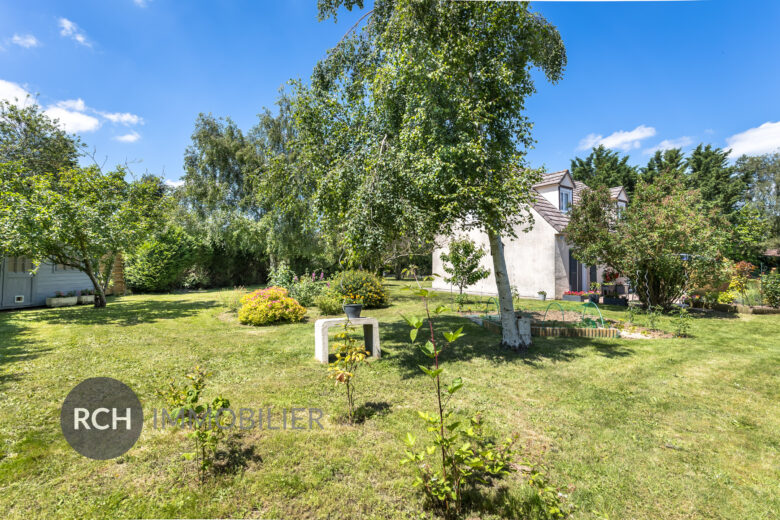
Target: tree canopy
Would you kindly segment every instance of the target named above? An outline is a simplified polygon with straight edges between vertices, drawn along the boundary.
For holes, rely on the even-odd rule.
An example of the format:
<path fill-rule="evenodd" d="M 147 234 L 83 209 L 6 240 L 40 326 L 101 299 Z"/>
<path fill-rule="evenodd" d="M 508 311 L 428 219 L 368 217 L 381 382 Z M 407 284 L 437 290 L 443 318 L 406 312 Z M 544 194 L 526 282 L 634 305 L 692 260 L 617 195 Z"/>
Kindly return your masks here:
<path fill-rule="evenodd" d="M 556 28 L 522 3 L 377 0 L 361 29 L 350 31 L 315 69 L 310 85 L 296 83 L 297 119 L 300 128 L 301 156 L 318 178 L 317 202 L 327 220 L 339 228 L 351 254 L 364 254 L 413 233 L 427 238 L 453 230 L 456 226 L 479 227 L 489 233 L 503 315 L 505 343 L 519 346 L 500 236 L 529 223 L 528 209 L 539 174 L 525 167 L 522 151 L 532 143 L 530 122 L 524 114 L 525 100 L 535 89 L 530 69 L 538 67 L 551 82 L 560 79 L 566 60 L 563 44 Z M 360 1 L 323 0 L 318 3 L 321 19 L 335 17 L 340 7 L 363 7 Z"/>
<path fill-rule="evenodd" d="M 638 178 L 638 171 L 636 167 L 628 164 L 629 156 L 621 156 L 616 152 L 607 148 L 603 144 L 593 148 L 590 154 L 584 159 L 576 157 L 571 161 L 571 174 L 575 180 L 583 182 L 592 188 L 603 186 L 608 188 L 612 187 L 623 186 L 629 196 L 632 194 Z"/>
<path fill-rule="evenodd" d="M 668 307 L 685 292 L 693 272 L 711 269 L 719 262 L 724 243 L 723 227 L 713 226 L 714 217 L 705 213 L 699 191 L 686 189 L 670 171 L 657 177 L 654 183 L 639 182 L 631 204 L 621 212 L 605 187 L 585 191 L 581 196 L 581 202 L 571 211 L 570 222 L 565 231 L 567 238 L 574 246 L 574 256 L 587 265 L 604 265 L 629 278 L 636 290 L 636 294 L 645 305 Z"/>

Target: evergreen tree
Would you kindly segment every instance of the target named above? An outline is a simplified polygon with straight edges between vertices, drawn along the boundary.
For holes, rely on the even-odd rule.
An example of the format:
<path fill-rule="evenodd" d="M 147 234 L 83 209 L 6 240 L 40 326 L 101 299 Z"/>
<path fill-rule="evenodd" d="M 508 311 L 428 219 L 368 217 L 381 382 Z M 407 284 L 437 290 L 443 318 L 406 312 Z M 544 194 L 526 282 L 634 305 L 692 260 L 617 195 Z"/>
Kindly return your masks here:
<path fill-rule="evenodd" d="M 628 164 L 629 156 L 621 157 L 618 153 L 606 148 L 603 144 L 593 148 L 592 152 L 584 159 L 576 157 L 571 162 L 571 172 L 574 179 L 583 182 L 592 188 L 603 186 L 608 188 L 622 185 L 630 196 L 634 189 L 638 178 L 637 168 Z"/>

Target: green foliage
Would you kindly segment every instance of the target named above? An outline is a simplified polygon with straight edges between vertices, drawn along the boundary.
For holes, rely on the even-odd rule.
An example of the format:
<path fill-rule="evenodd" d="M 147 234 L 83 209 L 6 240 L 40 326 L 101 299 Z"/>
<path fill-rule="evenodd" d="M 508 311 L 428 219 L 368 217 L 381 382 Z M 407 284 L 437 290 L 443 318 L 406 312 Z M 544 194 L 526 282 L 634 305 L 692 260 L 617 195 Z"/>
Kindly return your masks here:
<path fill-rule="evenodd" d="M 658 306 L 650 306 L 646 311 L 648 327 L 651 330 L 657 330 L 658 322 L 662 314 L 662 309 Z"/>
<path fill-rule="evenodd" d="M 761 278 L 761 288 L 765 303 L 770 306 L 776 308 L 780 307 L 780 274 L 775 269 L 771 273 L 763 275 Z"/>
<path fill-rule="evenodd" d="M 297 277 L 286 261 L 280 261 L 277 265 L 272 267 L 269 273 L 267 284 L 269 286 L 283 287 L 289 291 L 291 291 Z"/>
<path fill-rule="evenodd" d="M 621 157 L 618 153 L 611 150 L 602 145 L 593 148 L 589 156 L 584 159 L 576 158 L 571 161 L 571 173 L 574 179 L 583 182 L 591 188 L 623 186 L 628 194 L 632 194 L 637 181 L 638 174 L 636 168 L 628 164 L 628 156 Z"/>
<path fill-rule="evenodd" d="M 684 181 L 686 173 L 686 161 L 681 148 L 675 148 L 674 149 L 658 150 L 648 162 L 647 166 L 642 169 L 640 176 L 644 182 L 653 183 L 660 175 L 667 174 Z"/>
<path fill-rule="evenodd" d="M 0 163 L 17 163 L 19 167 L 18 172 L 41 173 L 55 174 L 63 169 L 70 169 L 78 167 L 78 159 L 83 151 L 83 145 L 77 136 L 68 134 L 54 121 L 43 112 L 41 105 L 26 99 L 15 103 L 5 100 L 0 100 Z"/>
<path fill-rule="evenodd" d="M 344 298 L 342 294 L 332 288 L 325 288 L 314 298 L 314 303 L 319 309 L 322 314 L 327 315 L 335 315 L 343 313 L 343 302 Z"/>
<path fill-rule="evenodd" d="M 512 464 L 513 448 L 516 438 L 509 438 L 497 446 L 484 432 L 480 414 L 471 418 L 467 424 L 455 417 L 448 406 L 454 394 L 462 388 L 463 380 L 459 377 L 453 379 L 445 388 L 441 376 L 444 370 L 440 365 L 439 357 L 444 348 L 463 336 L 462 327 L 455 331 L 443 333 L 444 343 L 436 336 L 434 319 L 449 309 L 441 305 L 431 311 L 428 301 L 430 291 L 419 286 L 411 291 L 423 301 L 431 338 L 419 347 L 423 354 L 430 359 L 430 366 L 419 365 L 420 370 L 433 381 L 437 409 L 434 414 L 418 411 L 432 437 L 429 444 L 419 450 L 416 445 L 418 439 L 408 432 L 405 439 L 407 447 L 402 464 L 411 464 L 417 472 L 412 485 L 421 489 L 432 507 L 451 519 L 461 514 L 463 492 L 475 488 L 477 484 L 487 485 L 513 471 Z M 423 325 L 423 318 L 403 316 L 410 328 L 410 339 L 414 344 Z M 439 461 L 431 463 L 430 458 Z"/>
<path fill-rule="evenodd" d="M 459 288 L 459 294 L 462 295 L 464 287 L 472 285 L 486 278 L 490 275 L 490 270 L 480 266 L 480 262 L 485 255 L 485 251 L 482 247 L 477 247 L 473 241 L 467 238 L 454 239 L 449 245 L 449 249 L 448 253 L 442 253 L 441 258 L 443 262 L 443 269 L 450 276 L 444 279 L 449 283 L 455 285 Z"/>
<path fill-rule="evenodd" d="M 125 257 L 125 276 L 128 285 L 135 290 L 149 292 L 169 290 L 181 285 L 186 268 L 191 267 L 195 254 L 195 242 L 180 226 L 173 224 L 162 231 L 151 236 Z"/>
<path fill-rule="evenodd" d="M 687 179 L 687 188 L 699 190 L 703 206 L 707 210 L 715 209 L 719 214 L 729 217 L 736 211 L 740 202 L 744 200 L 748 185 L 744 176 L 738 175 L 733 166 L 730 166 L 728 156 L 731 150 L 724 150 L 707 145 L 700 144 L 691 154 L 687 161 L 689 172 Z"/>
<path fill-rule="evenodd" d="M 187 381 L 182 384 L 175 381 L 170 381 L 165 389 L 157 391 L 157 395 L 165 400 L 170 416 L 175 418 L 176 424 L 181 427 L 191 429 L 187 436 L 194 441 L 194 451 L 184 453 L 183 457 L 187 460 L 196 460 L 201 484 L 205 480 L 206 474 L 214 464 L 215 458 L 225 434 L 228 423 L 221 411 L 230 407 L 230 401 L 221 396 L 215 398 L 207 405 L 201 404 L 201 397 L 206 385 L 207 378 L 212 375 L 196 365 L 193 370 L 185 376 Z"/>
<path fill-rule="evenodd" d="M 605 265 L 617 272 L 624 273 L 632 282 L 641 301 L 647 306 L 669 308 L 682 294 L 696 272 L 713 272 L 717 268 L 724 239 L 723 229 L 712 224 L 714 218 L 703 212 L 698 192 L 685 190 L 671 173 L 661 174 L 652 185 L 640 180 L 630 205 L 618 215 L 616 204 L 610 197 L 605 187 L 585 191 L 581 196 L 581 202 L 573 208 L 566 232 L 568 238 L 575 246 L 574 256 L 587 265 Z"/>
<path fill-rule="evenodd" d="M 307 310 L 295 300 L 289 297 L 287 290 L 281 287 L 270 287 L 265 289 L 261 289 L 245 295 L 241 299 L 241 307 L 238 312 L 239 321 L 246 324 L 257 325 L 265 325 L 283 321 L 288 322 L 297 322 L 302 320 Z"/>
<path fill-rule="evenodd" d="M 748 204 L 736 211 L 732 217 L 733 225 L 731 229 L 731 236 L 727 243 L 727 256 L 734 261 L 746 261 L 758 264 L 769 242 L 770 230 L 770 222 L 759 210 L 754 204 Z"/>
<path fill-rule="evenodd" d="M 353 425 L 355 418 L 355 385 L 354 380 L 360 367 L 368 363 L 367 358 L 369 354 L 366 350 L 364 345 L 360 344 L 350 335 L 350 331 L 355 329 L 346 321 L 342 331 L 337 334 L 336 359 L 329 366 L 329 378 L 334 379 L 336 385 L 344 388 L 348 405 L 348 422 Z"/>
<path fill-rule="evenodd" d="M 37 262 L 46 261 L 73 267 L 82 271 L 90 278 L 96 291 L 95 307 L 105 307 L 105 294 L 115 258 L 120 252 L 132 250 L 161 224 L 168 203 L 160 178 L 148 177 L 129 183 L 125 179 L 126 172 L 121 168 L 105 174 L 96 167 L 80 168 L 50 172 L 30 172 L 18 163 L 0 163 L 0 249 L 8 254 L 29 256 Z"/>
<path fill-rule="evenodd" d="M 745 179 L 748 185 L 748 197 L 751 203 L 757 210 L 762 220 L 766 221 L 770 228 L 766 236 L 766 247 L 780 247 L 780 152 L 758 156 L 742 156 L 734 163 L 738 178 Z"/>
<path fill-rule="evenodd" d="M 691 323 L 691 318 L 690 314 L 687 309 L 681 307 L 678 312 L 675 316 L 673 320 L 673 324 L 676 337 L 687 337 L 690 335 Z"/>
<path fill-rule="evenodd" d="M 737 293 L 732 290 L 726 290 L 718 293 L 717 299 L 717 303 L 728 305 L 734 304 L 737 298 Z"/>
<path fill-rule="evenodd" d="M 352 296 L 362 298 L 362 302 L 365 308 L 374 308 L 385 307 L 389 301 L 389 295 L 380 278 L 373 274 L 366 271 L 356 270 L 348 270 L 340 273 L 335 276 L 331 283 L 331 287 L 344 296 Z"/>

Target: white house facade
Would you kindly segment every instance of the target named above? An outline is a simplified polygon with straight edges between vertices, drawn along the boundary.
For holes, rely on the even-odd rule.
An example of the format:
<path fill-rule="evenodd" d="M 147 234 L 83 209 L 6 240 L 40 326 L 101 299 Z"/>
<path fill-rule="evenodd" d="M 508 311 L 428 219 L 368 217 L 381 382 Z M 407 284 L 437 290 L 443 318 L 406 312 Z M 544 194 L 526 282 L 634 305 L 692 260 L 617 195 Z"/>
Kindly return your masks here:
<path fill-rule="evenodd" d="M 526 231 L 518 228 L 515 237 L 504 236 L 505 256 L 510 283 L 521 297 L 536 297 L 539 291 L 544 291 L 549 297 L 559 298 L 567 291 L 588 291 L 591 282 L 602 281 L 603 270 L 594 266 L 585 266 L 575 259 L 563 232 L 568 224 L 571 207 L 579 203 L 581 192 L 588 187 L 582 182 L 574 181 L 569 170 L 545 174 L 542 181 L 534 185 L 537 200 L 529 210 L 534 220 L 532 228 Z M 482 265 L 491 272 L 489 277 L 465 289 L 469 294 L 495 295 L 497 292 L 487 234 L 479 230 L 459 232 L 458 237 L 466 236 L 488 252 L 482 260 Z M 457 292 L 457 288 L 443 280 L 446 275 L 442 265 L 441 254 L 447 251 L 452 237 L 437 240 L 437 247 L 433 253 L 433 273 L 440 275 L 434 278 L 433 289 Z M 627 194 L 621 186 L 610 189 L 611 196 L 623 207 L 628 203 Z"/>

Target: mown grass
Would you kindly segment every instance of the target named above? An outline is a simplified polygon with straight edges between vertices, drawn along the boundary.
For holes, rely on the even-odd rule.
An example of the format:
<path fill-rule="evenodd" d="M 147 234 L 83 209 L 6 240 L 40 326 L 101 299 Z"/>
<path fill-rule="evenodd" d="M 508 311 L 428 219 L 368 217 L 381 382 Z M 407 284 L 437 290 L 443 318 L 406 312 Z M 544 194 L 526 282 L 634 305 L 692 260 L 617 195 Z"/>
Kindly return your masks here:
<path fill-rule="evenodd" d="M 344 398 L 326 377 L 327 369 L 313 359 L 313 322 L 319 315 L 311 308 L 305 323 L 256 328 L 239 325 L 223 305 L 219 290 L 175 295 L 129 296 L 110 302 L 106 309 L 76 308 L 33 310 L 0 314 L 0 506 L 7 518 L 228 517 L 285 518 L 410 518 L 423 514 L 421 497 L 409 487 L 410 469 L 399 465 L 406 431 L 426 436 L 416 410 L 433 408 L 431 385 L 417 367 L 425 358 L 408 344 L 408 330 L 399 313 L 420 313 L 421 305 L 392 282 L 392 307 L 363 313 L 380 318 L 383 358 L 358 377 L 358 403 L 369 403 L 370 418 L 355 427 L 343 423 Z M 692 320 L 692 338 L 653 340 L 537 338 L 529 352 L 515 353 L 497 348 L 498 337 L 450 313 L 441 320 L 441 330 L 465 326 L 466 335 L 443 358 L 447 377 L 462 376 L 466 384 L 457 397 L 456 410 L 464 415 L 482 411 L 489 429 L 497 435 L 519 432 L 524 459 L 547 466 L 549 477 L 577 507 L 575 518 L 645 519 L 682 518 L 771 519 L 780 516 L 780 316 L 697 317 Z M 80 456 L 67 445 L 59 429 L 59 410 L 66 393 L 86 377 L 115 377 L 135 389 L 147 413 L 164 405 L 154 391 L 198 363 L 214 373 L 206 396 L 224 394 L 235 407 L 318 407 L 326 411 L 322 431 L 251 431 L 234 440 L 245 455 L 238 467 L 198 484 L 194 463 L 181 460 L 189 442 L 180 431 L 145 429 L 137 444 L 119 460 L 93 461 Z M 471 518 L 532 517 L 533 497 L 520 475 L 513 475 L 469 505 Z M 548 303 L 523 300 L 524 309 L 544 309 Z M 624 309 L 605 310 L 606 318 L 624 318 Z M 671 319 L 664 317 L 660 326 L 672 331 Z"/>

